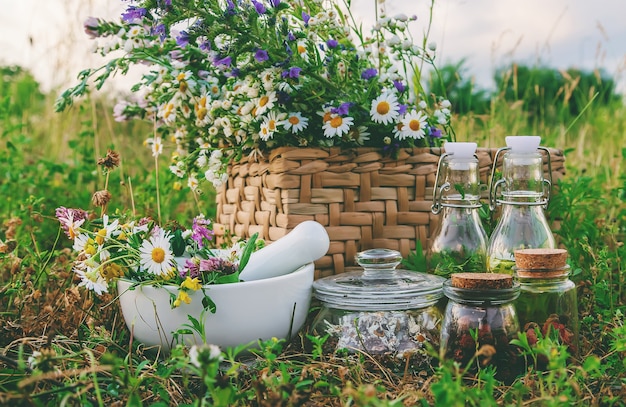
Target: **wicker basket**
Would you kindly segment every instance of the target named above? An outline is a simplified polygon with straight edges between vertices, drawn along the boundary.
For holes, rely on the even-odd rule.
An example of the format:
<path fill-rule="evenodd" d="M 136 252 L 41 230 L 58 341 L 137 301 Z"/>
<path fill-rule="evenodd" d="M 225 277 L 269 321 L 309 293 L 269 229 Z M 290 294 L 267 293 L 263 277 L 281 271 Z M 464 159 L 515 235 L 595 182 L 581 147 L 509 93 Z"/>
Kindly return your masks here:
<path fill-rule="evenodd" d="M 260 161 L 244 160 L 230 165 L 228 182 L 217 194 L 216 234 L 219 240 L 229 233 L 245 239 L 256 232 L 268 243 L 279 239 L 301 222 L 312 219 L 325 226 L 331 241 L 328 254 L 316 262 L 316 278 L 356 269 L 354 257 L 358 251 L 374 248 L 386 248 L 399 250 L 405 258 L 414 249 L 418 238 L 425 249 L 440 217 L 431 213 L 432 195 L 438 161 L 442 150 L 438 148 L 401 149 L 396 160 L 385 156 L 379 148 L 358 148 L 349 150 L 312 148 L 278 148 Z M 496 149 L 479 148 L 477 152 L 482 182 L 487 183 Z M 551 149 L 552 178 L 554 182 L 564 175 L 564 159 L 562 151 Z"/>

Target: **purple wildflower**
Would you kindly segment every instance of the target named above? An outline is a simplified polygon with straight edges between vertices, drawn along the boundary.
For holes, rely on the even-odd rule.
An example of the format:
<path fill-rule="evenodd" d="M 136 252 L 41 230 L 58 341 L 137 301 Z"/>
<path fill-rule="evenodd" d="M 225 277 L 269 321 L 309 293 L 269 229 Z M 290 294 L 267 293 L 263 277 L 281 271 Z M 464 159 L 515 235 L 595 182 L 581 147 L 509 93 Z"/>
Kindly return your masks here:
<path fill-rule="evenodd" d="M 326 41 L 326 45 L 330 48 L 333 49 L 337 47 L 338 45 L 338 41 L 334 39 L 329 39 Z"/>
<path fill-rule="evenodd" d="M 255 0 L 252 0 L 252 2 L 256 10 L 259 15 L 265 14 L 267 11 L 264 5 L 261 3 Z"/>
<path fill-rule="evenodd" d="M 268 60 L 269 58 L 268 52 L 262 49 L 258 49 L 255 53 L 255 54 L 254 58 L 258 61 L 256 62 L 263 62 Z"/>
<path fill-rule="evenodd" d="M 231 274 L 235 273 L 238 269 L 238 264 L 236 264 L 224 259 L 216 257 L 214 257 L 207 259 L 201 259 L 199 267 L 201 273 L 216 272 L 224 274 Z"/>
<path fill-rule="evenodd" d="M 271 6 L 275 8 L 279 6 L 281 2 L 281 0 L 270 0 L 270 2 Z"/>
<path fill-rule="evenodd" d="M 403 116 L 406 112 L 408 110 L 408 106 L 405 104 L 399 104 L 398 110 L 398 114 L 401 116 Z"/>
<path fill-rule="evenodd" d="M 296 38 L 292 32 L 290 30 L 287 35 L 288 42 L 289 41 L 295 41 L 296 39 Z"/>
<path fill-rule="evenodd" d="M 303 11 L 302 12 L 302 18 L 306 28 L 308 26 L 311 16 L 307 13 Z"/>
<path fill-rule="evenodd" d="M 394 87 L 398 90 L 397 91 L 401 93 L 405 91 L 406 87 L 404 85 L 401 81 L 394 80 L 393 83 Z"/>
<path fill-rule="evenodd" d="M 227 0 L 227 4 L 226 13 L 228 15 L 234 15 L 236 14 L 235 9 L 235 5 L 232 0 Z"/>
<path fill-rule="evenodd" d="M 166 37 L 166 28 L 165 24 L 161 23 L 154 26 L 151 30 L 151 34 L 156 35 L 158 35 L 162 43 L 165 39 Z"/>
<path fill-rule="evenodd" d="M 100 25 L 100 23 L 98 19 L 94 17 L 88 17 L 83 24 L 84 30 L 87 35 L 92 39 L 99 37 L 100 33 L 99 35 L 98 29 Z"/>
<path fill-rule="evenodd" d="M 296 66 L 295 66 L 293 67 L 292 67 L 287 70 L 283 71 L 281 75 L 283 79 L 288 78 L 294 79 L 298 78 L 302 69 Z"/>
<path fill-rule="evenodd" d="M 182 51 L 176 49 L 169 52 L 169 55 L 170 59 L 175 60 L 182 60 L 184 56 L 184 55 L 182 52 Z"/>
<path fill-rule="evenodd" d="M 377 69 L 373 68 L 369 68 L 365 70 L 364 70 L 361 75 L 361 78 L 365 80 L 369 80 L 375 77 L 378 73 Z"/>
<path fill-rule="evenodd" d="M 333 114 L 337 114 L 341 116 L 347 116 L 349 112 L 349 108 L 354 104 L 350 102 L 345 102 L 340 105 L 340 106 L 336 108 L 333 108 L 329 111 Z"/>
<path fill-rule="evenodd" d="M 211 45 L 210 41 L 206 40 L 204 41 L 202 41 L 199 45 L 199 49 L 203 51 L 209 53 L 207 52 L 211 51 Z"/>
<path fill-rule="evenodd" d="M 180 278 L 185 278 L 188 276 L 192 278 L 200 277 L 201 272 L 200 271 L 200 259 L 196 258 L 187 259 L 183 268 L 179 272 Z"/>
<path fill-rule="evenodd" d="M 75 227 L 79 227 L 88 217 L 87 212 L 81 209 L 66 208 L 62 206 L 55 210 L 55 215 L 60 223 L 62 228 L 66 234 L 70 239 L 74 239 L 76 235 Z"/>
<path fill-rule="evenodd" d="M 232 62 L 232 58 L 229 56 L 227 56 L 223 58 L 219 58 L 219 56 L 218 56 L 214 58 L 213 63 L 216 66 L 223 66 L 221 65 L 228 67 L 230 66 Z"/>
<path fill-rule="evenodd" d="M 429 128 L 429 136 L 432 138 L 441 138 L 442 136 L 442 130 L 438 128 L 431 126 Z"/>
<path fill-rule="evenodd" d="M 145 8 L 133 6 L 129 6 L 126 11 L 122 15 L 122 19 L 124 22 L 131 23 L 136 22 L 141 19 L 147 14 L 147 10 Z"/>
<path fill-rule="evenodd" d="M 197 244 L 199 248 L 204 247 L 205 239 L 208 241 L 212 240 L 214 233 L 206 226 L 209 226 L 211 222 L 208 220 L 200 216 L 198 216 L 193 219 L 192 230 L 192 238 Z"/>
<path fill-rule="evenodd" d="M 177 37 L 176 38 L 176 43 L 181 47 L 185 47 L 189 44 L 190 36 L 189 38 L 189 33 L 185 31 L 181 31 Z"/>

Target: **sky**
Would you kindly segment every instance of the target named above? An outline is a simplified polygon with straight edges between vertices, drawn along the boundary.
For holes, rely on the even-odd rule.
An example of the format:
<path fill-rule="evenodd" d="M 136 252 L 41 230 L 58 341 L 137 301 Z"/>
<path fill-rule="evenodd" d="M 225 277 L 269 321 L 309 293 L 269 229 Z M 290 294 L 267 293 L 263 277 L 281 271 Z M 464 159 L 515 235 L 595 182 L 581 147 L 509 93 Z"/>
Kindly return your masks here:
<path fill-rule="evenodd" d="M 574 67 L 587 70 L 601 68 L 618 82 L 621 91 L 626 93 L 626 0 L 435 0 L 429 39 L 437 44 L 438 65 L 466 60 L 467 75 L 472 76 L 478 85 L 485 88 L 493 86 L 492 78 L 496 69 L 515 61 L 530 65 L 539 64 L 560 69 Z M 0 0 L 0 64 L 7 65 L 16 64 L 29 69 L 46 90 L 70 85 L 80 70 L 104 62 L 90 51 L 93 44 L 82 31 L 82 23 L 89 16 L 116 18 L 129 2 L 120 0 Z M 402 13 L 419 17 L 412 33 L 420 42 L 427 27 L 431 2 L 426 0 L 352 0 L 352 12 L 367 28 L 373 24 L 375 6 L 384 8 L 388 16 Z"/>

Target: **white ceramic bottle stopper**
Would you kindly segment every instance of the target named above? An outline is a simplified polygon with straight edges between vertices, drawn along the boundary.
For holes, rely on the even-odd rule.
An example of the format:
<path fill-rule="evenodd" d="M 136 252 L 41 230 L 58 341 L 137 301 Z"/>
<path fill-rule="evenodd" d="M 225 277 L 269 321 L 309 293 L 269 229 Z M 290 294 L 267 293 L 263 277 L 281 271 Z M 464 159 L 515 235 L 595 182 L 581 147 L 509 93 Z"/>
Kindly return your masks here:
<path fill-rule="evenodd" d="M 472 158 L 476 151 L 477 147 L 477 143 L 473 142 L 446 142 L 444 145 L 444 149 L 446 153 L 452 154 L 452 158 L 456 159 L 463 158 Z"/>
<path fill-rule="evenodd" d="M 477 143 L 471 142 L 446 142 L 444 145 L 444 151 L 449 154 L 448 158 L 449 162 L 453 162 L 456 170 L 469 170 L 469 162 L 474 159 L 474 155 L 476 151 L 477 147 Z"/>
<path fill-rule="evenodd" d="M 247 281 L 265 279 L 290 273 L 304 265 L 317 260 L 326 254 L 330 245 L 329 237 L 325 229 L 320 223 L 313 221 L 305 221 L 296 226 L 291 232 L 256 252 L 252 253 L 246 267 L 240 273 L 240 280 Z"/>
<path fill-rule="evenodd" d="M 511 152 L 516 153 L 532 153 L 536 152 L 540 145 L 541 140 L 541 136 L 509 136 L 505 137 L 507 147 L 511 148 Z"/>

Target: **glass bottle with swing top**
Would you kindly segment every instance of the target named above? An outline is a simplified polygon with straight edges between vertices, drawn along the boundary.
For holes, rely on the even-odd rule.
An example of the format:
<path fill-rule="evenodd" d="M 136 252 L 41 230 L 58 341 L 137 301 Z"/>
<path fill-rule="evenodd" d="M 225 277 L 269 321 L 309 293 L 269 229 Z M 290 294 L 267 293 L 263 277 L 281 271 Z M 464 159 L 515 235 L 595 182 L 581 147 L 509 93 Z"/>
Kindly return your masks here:
<path fill-rule="evenodd" d="M 513 274 L 514 258 L 514 251 L 518 249 L 533 248 L 555 248 L 555 241 L 544 212 L 549 202 L 552 183 L 550 179 L 544 179 L 542 150 L 547 153 L 549 178 L 551 178 L 550 154 L 548 149 L 540 146 L 540 136 L 508 136 L 506 140 L 507 146 L 498 150 L 494 159 L 489 190 L 490 208 L 493 212 L 500 205 L 501 215 L 489 239 L 487 250 L 487 271 L 493 272 Z M 503 152 L 502 167 L 502 178 L 495 182 L 496 168 L 499 155 Z"/>
<path fill-rule="evenodd" d="M 480 219 L 478 211 L 481 207 L 480 200 L 480 184 L 478 160 L 475 154 L 477 143 L 448 142 L 444 146 L 445 153 L 440 157 L 433 196 L 432 213 L 441 215 L 440 223 L 433 234 L 427 254 L 429 272 L 446 277 L 455 272 L 485 272 L 486 265 L 487 236 Z"/>

